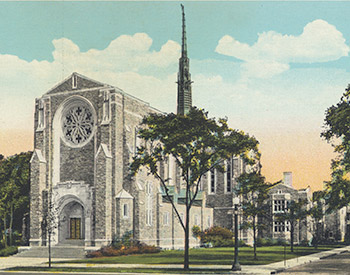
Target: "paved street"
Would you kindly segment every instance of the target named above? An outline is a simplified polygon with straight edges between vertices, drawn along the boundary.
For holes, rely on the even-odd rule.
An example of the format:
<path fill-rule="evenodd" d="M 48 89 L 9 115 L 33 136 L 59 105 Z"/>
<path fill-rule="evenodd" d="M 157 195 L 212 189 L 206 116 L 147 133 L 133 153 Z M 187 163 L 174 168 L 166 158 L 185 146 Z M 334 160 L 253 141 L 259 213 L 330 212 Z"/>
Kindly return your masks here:
<path fill-rule="evenodd" d="M 343 274 L 350 274 L 350 252 L 345 252 L 347 253 L 342 253 L 338 255 L 329 257 L 328 258 L 317 261 L 307 264 L 288 269 L 288 270 L 280 274 L 296 274 L 300 275 L 305 274 Z"/>

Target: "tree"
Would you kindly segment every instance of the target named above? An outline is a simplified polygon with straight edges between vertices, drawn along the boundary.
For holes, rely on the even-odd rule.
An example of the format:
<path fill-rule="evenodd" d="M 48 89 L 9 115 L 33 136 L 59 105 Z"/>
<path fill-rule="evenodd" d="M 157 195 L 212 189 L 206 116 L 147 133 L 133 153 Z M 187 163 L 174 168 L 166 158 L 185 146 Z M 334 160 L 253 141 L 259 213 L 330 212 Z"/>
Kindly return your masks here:
<path fill-rule="evenodd" d="M 280 221 L 285 222 L 289 222 L 290 226 L 290 238 L 291 252 L 294 252 L 294 233 L 297 222 L 306 218 L 308 213 L 306 207 L 307 201 L 304 199 L 300 199 L 297 201 L 292 200 L 288 202 L 288 205 L 286 211 L 282 213 L 277 213 L 276 216 L 277 220 Z"/>
<path fill-rule="evenodd" d="M 349 106 L 350 98 L 350 85 L 349 85 L 338 103 L 328 108 L 325 113 L 324 128 L 325 128 L 321 135 L 327 142 L 331 143 L 334 148 L 334 152 L 337 153 L 336 158 L 332 160 L 331 167 L 332 171 L 331 176 L 331 180 L 327 182 L 325 188 L 326 192 L 325 199 L 328 206 L 327 211 L 331 211 L 337 209 L 342 208 L 350 203 L 350 150 L 350 104 Z"/>
<path fill-rule="evenodd" d="M 13 233 L 15 229 L 21 232 L 23 215 L 29 211 L 29 162 L 32 152 L 27 152 L 14 155 L 7 158 L 0 158 L 0 215 L 2 222 L 2 227 L 4 243 L 6 247 L 8 243 L 7 234 L 9 235 L 9 244 L 13 246 Z"/>
<path fill-rule="evenodd" d="M 51 187 L 49 191 L 45 191 L 43 195 L 44 205 L 47 205 L 47 208 L 44 209 L 42 224 L 43 239 L 47 239 L 48 243 L 47 245 L 48 247 L 48 256 L 49 260 L 48 263 L 48 267 L 51 268 L 52 262 L 52 253 L 51 239 L 55 232 L 55 230 L 58 226 L 58 221 L 57 219 L 59 210 L 58 207 L 55 207 L 53 201 L 54 201 L 52 192 L 52 188 Z"/>
<path fill-rule="evenodd" d="M 164 114 L 151 114 L 143 119 L 141 126 L 143 127 L 139 132 L 139 137 L 145 141 L 145 145 L 138 148 L 137 153 L 133 160 L 131 167 L 132 174 L 136 174 L 141 167 L 145 167 L 160 183 L 184 231 L 185 240 L 184 247 L 185 251 L 184 256 L 184 269 L 189 269 L 189 233 L 190 211 L 193 204 L 199 191 L 199 183 L 203 175 L 213 168 L 223 171 L 225 161 L 234 155 L 244 155 L 247 162 L 251 161 L 248 156 L 248 152 L 253 150 L 258 157 L 259 153 L 257 147 L 258 143 L 256 139 L 249 136 L 240 131 L 229 128 L 226 119 L 221 119 L 217 120 L 208 118 L 208 114 L 204 111 L 193 107 L 187 115 Z M 164 177 L 163 174 L 159 172 L 159 168 L 163 162 L 169 159 L 170 157 L 174 159 L 179 171 L 185 190 L 185 208 L 186 214 L 183 221 L 178 211 L 172 197 L 169 193 L 168 183 L 169 179 Z"/>
<path fill-rule="evenodd" d="M 264 224 L 258 222 L 258 219 L 266 217 L 270 212 L 270 208 L 267 202 L 268 194 L 268 189 L 272 186 L 265 182 L 265 179 L 259 172 L 255 171 L 254 172 L 242 174 L 237 180 L 238 186 L 237 194 L 242 197 L 242 202 L 243 214 L 247 219 L 242 226 L 247 228 L 251 228 L 253 232 L 254 259 L 257 260 L 257 255 L 256 251 L 257 247 L 257 237 L 258 233 L 264 226 Z"/>
<path fill-rule="evenodd" d="M 308 213 L 312 220 L 312 229 L 313 237 L 312 241 L 314 246 L 317 248 L 318 245 L 322 238 L 322 233 L 323 231 L 321 227 L 322 225 L 320 221 L 322 220 L 325 214 L 324 203 L 324 192 L 322 191 L 316 191 L 313 193 L 313 197 L 312 199 L 313 205 L 310 209 Z"/>

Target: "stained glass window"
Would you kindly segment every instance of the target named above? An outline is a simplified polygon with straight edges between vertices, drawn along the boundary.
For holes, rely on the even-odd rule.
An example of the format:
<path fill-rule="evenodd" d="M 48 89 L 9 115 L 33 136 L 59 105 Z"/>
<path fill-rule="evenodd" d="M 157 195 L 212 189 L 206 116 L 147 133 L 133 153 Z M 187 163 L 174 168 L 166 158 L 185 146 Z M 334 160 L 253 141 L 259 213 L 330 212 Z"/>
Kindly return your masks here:
<path fill-rule="evenodd" d="M 79 106 L 74 106 L 69 109 L 65 113 L 63 117 L 62 124 L 63 136 L 70 144 L 75 145 L 80 145 L 87 141 L 92 134 L 94 123 L 93 115 L 91 111 L 88 107 L 81 105 L 83 106 L 77 105 Z"/>

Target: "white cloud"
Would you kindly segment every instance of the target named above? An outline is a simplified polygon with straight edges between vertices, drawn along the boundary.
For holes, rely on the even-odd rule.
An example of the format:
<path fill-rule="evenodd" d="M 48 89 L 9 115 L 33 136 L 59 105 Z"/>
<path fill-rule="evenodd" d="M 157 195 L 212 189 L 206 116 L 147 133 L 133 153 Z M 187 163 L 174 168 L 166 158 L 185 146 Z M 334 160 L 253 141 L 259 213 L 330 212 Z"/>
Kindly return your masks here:
<path fill-rule="evenodd" d="M 176 97 L 176 72 L 171 71 L 177 62 L 180 55 L 180 44 L 170 40 L 163 45 L 159 51 L 151 50 L 152 40 L 146 33 L 138 33 L 134 35 L 123 35 L 118 37 L 109 44 L 107 48 L 101 50 L 91 49 L 83 53 L 73 41 L 66 38 L 57 39 L 52 41 L 54 48 L 52 62 L 34 60 L 30 62 L 21 59 L 13 55 L 0 54 L 0 93 L 1 97 L 0 104 L 0 129 L 22 128 L 27 129 L 33 122 L 34 97 L 39 97 L 58 82 L 66 77 L 71 73 L 75 71 L 105 83 L 111 84 L 121 88 L 127 92 L 150 102 L 157 102 L 156 107 L 166 111 L 175 111 Z M 167 73 L 162 77 L 148 72 L 148 68 L 158 68 Z M 172 101 L 168 98 L 174 97 Z"/>
<path fill-rule="evenodd" d="M 221 38 L 216 48 L 216 52 L 225 55 L 234 57 L 245 61 L 243 67 L 249 75 L 262 78 L 266 78 L 285 71 L 289 69 L 288 63 L 308 63 L 333 61 L 349 54 L 349 48 L 345 43 L 345 39 L 342 34 L 334 26 L 323 20 L 319 19 L 309 23 L 305 26 L 302 34 L 298 36 L 288 35 L 284 35 L 273 31 L 265 32 L 260 34 L 256 43 L 251 46 L 247 44 L 239 42 L 232 37 L 227 35 Z"/>

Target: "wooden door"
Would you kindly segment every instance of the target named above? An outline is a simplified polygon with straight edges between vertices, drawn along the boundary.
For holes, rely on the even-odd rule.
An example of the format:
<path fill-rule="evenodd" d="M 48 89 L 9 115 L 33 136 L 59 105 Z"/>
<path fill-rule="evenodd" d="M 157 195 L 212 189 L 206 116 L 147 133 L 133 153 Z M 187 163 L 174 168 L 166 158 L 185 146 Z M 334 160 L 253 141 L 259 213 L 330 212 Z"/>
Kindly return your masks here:
<path fill-rule="evenodd" d="M 70 221 L 70 238 L 73 239 L 80 239 L 81 237 L 81 218 L 71 218 Z"/>

